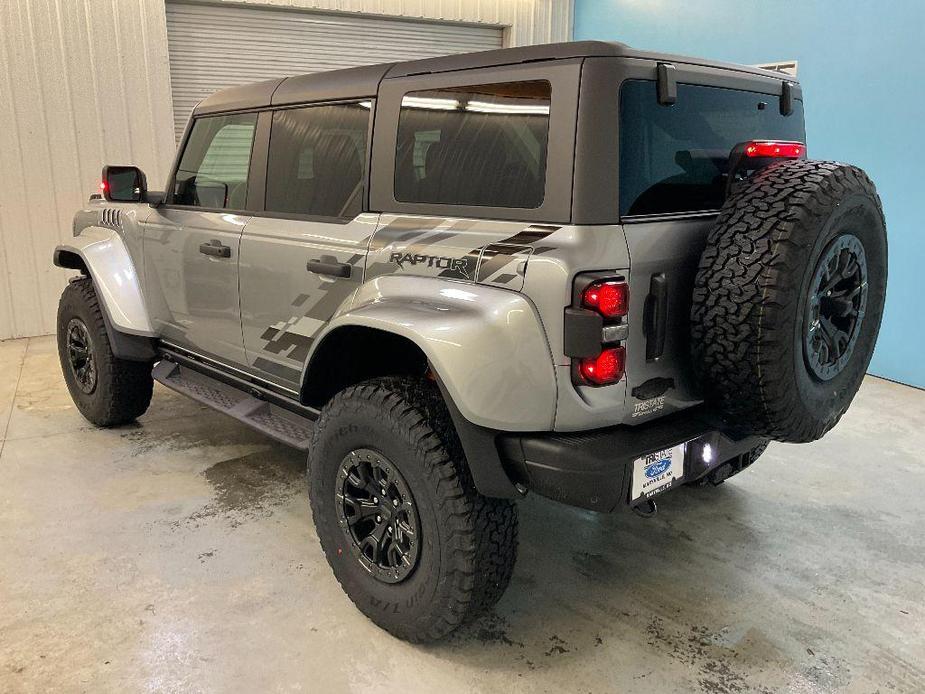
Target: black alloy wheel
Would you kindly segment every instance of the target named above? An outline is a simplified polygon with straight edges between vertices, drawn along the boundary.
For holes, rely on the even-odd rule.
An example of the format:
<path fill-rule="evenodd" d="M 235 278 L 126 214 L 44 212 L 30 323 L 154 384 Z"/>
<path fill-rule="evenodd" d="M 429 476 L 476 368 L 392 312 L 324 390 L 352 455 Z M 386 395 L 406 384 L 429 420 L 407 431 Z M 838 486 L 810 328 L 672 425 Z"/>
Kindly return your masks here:
<path fill-rule="evenodd" d="M 494 605 L 510 582 L 517 550 L 517 513 L 511 499 L 484 497 L 477 490 L 448 409 L 436 384 L 421 377 L 379 377 L 345 388 L 325 404 L 316 423 L 308 458 L 309 496 L 312 514 L 320 544 L 338 582 L 360 611 L 383 628 L 402 639 L 417 642 L 437 640 Z"/>
<path fill-rule="evenodd" d="M 92 343 L 87 325 L 79 318 L 75 317 L 70 320 L 67 326 L 66 339 L 68 363 L 77 385 L 83 393 L 91 394 L 97 387 L 97 368 L 95 359 L 93 354 Z"/>
<path fill-rule="evenodd" d="M 386 583 L 397 583 L 408 577 L 416 568 L 420 546 L 420 526 L 417 509 L 408 484 L 394 465 L 382 454 L 370 448 L 359 448 L 351 451 L 341 462 L 335 487 L 336 503 L 339 525 L 349 540 L 350 550 L 360 563 L 372 576 Z"/>
<path fill-rule="evenodd" d="M 851 234 L 844 234 L 833 240 L 821 256 L 811 282 L 811 290 L 807 301 L 804 337 L 804 357 L 813 375 L 820 380 L 827 381 L 841 373 L 850 358 L 858 339 L 867 304 L 867 263 L 864 248 L 858 238 Z"/>

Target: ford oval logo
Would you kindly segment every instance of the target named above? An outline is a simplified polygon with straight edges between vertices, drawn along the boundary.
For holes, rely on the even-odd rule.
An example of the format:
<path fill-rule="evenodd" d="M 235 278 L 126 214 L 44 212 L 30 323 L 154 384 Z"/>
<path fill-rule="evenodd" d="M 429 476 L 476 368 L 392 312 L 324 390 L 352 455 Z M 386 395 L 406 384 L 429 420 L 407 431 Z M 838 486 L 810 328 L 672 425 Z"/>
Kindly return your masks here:
<path fill-rule="evenodd" d="M 671 459 L 667 458 L 652 463 L 645 467 L 645 476 L 648 478 L 654 478 L 664 473 L 671 465 Z"/>

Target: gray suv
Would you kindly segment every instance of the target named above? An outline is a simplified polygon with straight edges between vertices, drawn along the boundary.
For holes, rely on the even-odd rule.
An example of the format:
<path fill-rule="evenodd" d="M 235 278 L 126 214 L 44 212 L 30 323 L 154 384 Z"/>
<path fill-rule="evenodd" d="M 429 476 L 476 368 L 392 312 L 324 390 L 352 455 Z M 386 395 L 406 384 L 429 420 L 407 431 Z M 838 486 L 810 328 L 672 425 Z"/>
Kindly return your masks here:
<path fill-rule="evenodd" d="M 880 203 L 871 180 L 857 167 L 807 159 L 801 88 L 787 76 L 748 67 L 642 52 L 617 43 L 577 42 L 478 53 L 285 78 L 219 91 L 195 108 L 164 192 L 149 192 L 144 174 L 133 166 L 106 166 L 100 192 L 74 217 L 73 240 L 55 249 L 55 264 L 78 271 L 59 302 L 58 341 L 65 381 L 80 412 L 98 426 L 120 425 L 145 412 L 156 380 L 307 453 L 310 503 L 322 548 L 344 591 L 370 619 L 403 639 L 438 639 L 498 600 L 511 578 L 517 546 L 516 498 L 531 492 L 593 511 L 655 514 L 655 497 L 681 484 L 715 485 L 754 462 L 770 440 L 807 443 L 824 435 L 848 408 L 869 363 L 879 328 L 886 283 L 886 235 Z"/>

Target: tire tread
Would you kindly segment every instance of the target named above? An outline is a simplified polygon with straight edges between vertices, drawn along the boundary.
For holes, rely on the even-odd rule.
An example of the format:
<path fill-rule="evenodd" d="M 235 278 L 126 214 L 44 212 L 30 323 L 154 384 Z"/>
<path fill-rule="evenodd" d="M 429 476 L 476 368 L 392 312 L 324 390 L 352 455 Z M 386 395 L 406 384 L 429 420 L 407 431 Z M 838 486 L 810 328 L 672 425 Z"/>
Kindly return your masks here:
<path fill-rule="evenodd" d="M 74 401 L 83 416 L 96 425 L 102 427 L 118 426 L 135 420 L 147 410 L 153 393 L 153 380 L 150 363 L 119 359 L 113 354 L 101 306 L 90 278 L 84 277 L 70 282 L 63 292 L 59 305 L 58 317 L 59 355 L 66 383 Z M 85 402 L 82 391 L 72 382 L 62 335 L 77 306 L 86 309 L 88 320 L 87 327 L 98 348 L 94 353 L 98 371 L 97 389 L 91 402 Z"/>
<path fill-rule="evenodd" d="M 460 443 L 445 405 L 436 387 L 424 379 L 386 377 L 368 381 L 349 387 L 334 397 L 324 410 L 314 437 L 323 436 L 326 424 L 349 419 L 359 401 L 377 407 L 390 428 L 403 432 L 417 459 L 423 461 L 424 475 L 432 489 L 443 545 L 442 550 L 450 566 L 445 575 L 444 597 L 433 601 L 411 629 L 404 624 L 383 623 L 351 595 L 356 605 L 381 626 L 403 639 L 415 642 L 438 640 L 494 605 L 505 591 L 512 576 L 517 547 L 517 506 L 510 500 L 484 497 L 476 490 Z M 329 512 L 326 504 L 311 493 L 313 515 Z M 338 581 L 349 597 L 349 589 L 335 572 Z M 328 560 L 333 566 L 334 558 L 321 543 Z M 310 453 L 309 466 L 315 464 Z M 318 448 L 316 439 L 311 450 Z"/>
<path fill-rule="evenodd" d="M 707 239 L 695 279 L 691 317 L 692 354 L 695 374 L 707 398 L 740 429 L 783 441 L 809 441 L 817 439 L 837 423 L 851 401 L 841 393 L 831 398 L 829 411 L 811 417 L 798 405 L 790 377 L 780 364 L 793 357 L 791 320 L 802 311 L 799 281 L 817 234 L 842 199 L 856 192 L 873 199 L 882 224 L 882 207 L 873 184 L 861 169 L 835 162 L 796 160 L 775 164 L 753 175 L 730 194 Z"/>

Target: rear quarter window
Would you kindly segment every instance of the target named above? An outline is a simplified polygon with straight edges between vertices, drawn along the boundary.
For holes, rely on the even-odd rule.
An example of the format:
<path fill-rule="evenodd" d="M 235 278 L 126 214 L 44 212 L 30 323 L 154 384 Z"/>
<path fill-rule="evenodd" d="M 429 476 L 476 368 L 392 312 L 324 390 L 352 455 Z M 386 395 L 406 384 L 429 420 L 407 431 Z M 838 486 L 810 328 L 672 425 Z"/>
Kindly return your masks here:
<path fill-rule="evenodd" d="M 551 87 L 548 81 L 539 80 L 467 86 L 406 93 L 402 99 L 398 130 L 395 176 L 395 199 L 402 202 L 517 208 L 538 208 L 544 201 Z"/>
<path fill-rule="evenodd" d="M 620 98 L 620 177 L 619 188 L 621 216 L 709 211 L 719 209 L 723 204 L 729 153 L 740 142 L 755 139 L 805 140 L 802 102 L 796 99 L 792 114 L 784 116 L 779 113 L 778 97 L 766 94 L 698 85 L 679 84 L 676 104 L 666 106 L 658 104 L 655 81 L 630 79 L 622 84 Z"/>

